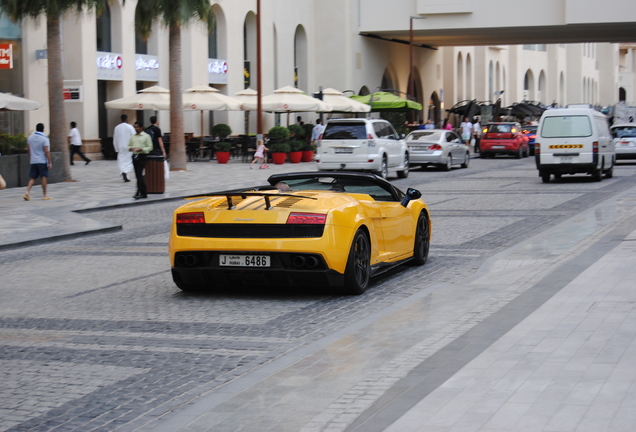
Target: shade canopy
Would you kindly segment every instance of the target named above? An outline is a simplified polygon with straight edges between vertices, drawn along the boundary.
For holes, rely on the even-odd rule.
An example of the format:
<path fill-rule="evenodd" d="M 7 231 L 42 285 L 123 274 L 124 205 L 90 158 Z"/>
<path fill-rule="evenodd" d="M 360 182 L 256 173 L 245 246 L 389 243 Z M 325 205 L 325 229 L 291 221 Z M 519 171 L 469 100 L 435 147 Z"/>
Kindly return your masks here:
<path fill-rule="evenodd" d="M 262 97 L 262 111 L 279 112 L 328 112 L 332 111 L 332 107 L 328 104 L 315 98 L 308 96 L 301 90 L 290 86 L 286 86 L 276 90 L 273 94 Z M 257 101 L 255 97 L 254 100 L 243 103 L 243 109 L 248 110 L 257 110 Z"/>
<path fill-rule="evenodd" d="M 217 89 L 204 85 L 199 85 L 194 87 L 187 89 L 182 96 L 183 102 L 183 109 L 187 111 L 196 110 L 216 111 L 241 110 L 241 101 L 222 94 Z M 155 103 L 156 109 L 163 110 L 170 110 L 170 100 L 168 99 Z"/>
<path fill-rule="evenodd" d="M 156 104 L 161 104 L 165 102 L 169 105 L 170 99 L 170 94 L 169 90 L 159 86 L 152 86 L 139 91 L 136 95 L 134 95 L 106 102 L 105 105 L 107 109 L 136 110 L 159 110 Z"/>
<path fill-rule="evenodd" d="M 34 110 L 38 109 L 43 106 L 41 103 L 9 94 L 4 93 L 0 93 L 0 110 L 7 111 L 19 111 Z"/>
<path fill-rule="evenodd" d="M 414 101 L 401 98 L 400 97 L 388 92 L 376 92 L 371 95 L 366 95 L 362 96 L 358 95 L 349 96 L 352 100 L 372 106 L 371 107 L 371 111 L 405 111 L 422 110 L 422 105 Z"/>
<path fill-rule="evenodd" d="M 359 102 L 343 95 L 343 93 L 332 88 L 323 89 L 323 102 L 327 103 L 332 106 L 333 112 L 341 112 L 362 113 L 371 111 L 371 107 L 364 103 Z"/>

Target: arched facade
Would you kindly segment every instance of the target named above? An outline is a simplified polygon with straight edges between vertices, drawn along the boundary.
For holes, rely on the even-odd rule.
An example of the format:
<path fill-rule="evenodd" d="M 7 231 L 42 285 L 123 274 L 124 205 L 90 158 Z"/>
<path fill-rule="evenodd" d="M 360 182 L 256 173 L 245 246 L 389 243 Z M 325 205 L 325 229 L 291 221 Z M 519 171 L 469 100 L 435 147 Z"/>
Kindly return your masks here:
<path fill-rule="evenodd" d="M 456 94 L 457 96 L 457 101 L 460 101 L 464 99 L 464 73 L 463 75 L 464 70 L 462 54 L 463 53 L 459 52 L 457 58 L 456 70 L 457 72 L 456 86 L 457 90 Z"/>
<path fill-rule="evenodd" d="M 296 87 L 305 91 L 310 91 L 308 75 L 309 71 L 308 52 L 308 45 L 307 36 L 303 26 L 299 25 L 296 29 L 294 40 L 294 69 L 295 85 Z"/>

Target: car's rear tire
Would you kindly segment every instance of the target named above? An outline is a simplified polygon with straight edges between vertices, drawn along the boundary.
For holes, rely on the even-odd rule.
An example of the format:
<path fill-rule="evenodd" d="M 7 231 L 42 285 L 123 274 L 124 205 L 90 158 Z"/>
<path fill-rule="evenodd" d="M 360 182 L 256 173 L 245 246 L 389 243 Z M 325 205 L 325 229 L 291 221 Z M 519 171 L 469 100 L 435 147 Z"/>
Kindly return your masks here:
<path fill-rule="evenodd" d="M 613 165 L 611 168 L 605 171 L 605 177 L 609 179 L 612 178 L 613 178 Z"/>
<path fill-rule="evenodd" d="M 407 178 L 408 176 L 410 167 L 409 162 L 409 156 L 407 152 L 404 156 L 404 169 L 401 171 L 397 171 L 397 174 L 398 178 Z"/>
<path fill-rule="evenodd" d="M 521 158 L 523 155 L 522 149 L 520 145 L 515 155 L 516 160 L 517 159 L 521 159 Z"/>
<path fill-rule="evenodd" d="M 428 218 L 424 212 L 421 212 L 417 222 L 415 234 L 413 259 L 410 261 L 410 265 L 419 266 L 426 264 L 430 246 L 429 233 L 429 225 Z"/>
<path fill-rule="evenodd" d="M 593 181 L 598 182 L 600 182 L 602 179 L 602 170 L 600 169 L 595 169 L 592 173 L 592 177 Z"/>
<path fill-rule="evenodd" d="M 386 156 L 383 156 L 381 164 L 380 170 L 378 173 L 379 176 L 385 179 L 389 178 L 388 177 L 388 164 Z"/>
<path fill-rule="evenodd" d="M 461 168 L 468 168 L 470 161 L 470 154 L 468 151 L 465 156 L 465 160 L 464 163 L 461 164 Z"/>
<path fill-rule="evenodd" d="M 543 183 L 549 183 L 550 181 L 551 173 L 548 171 L 541 171 L 540 175 Z"/>
<path fill-rule="evenodd" d="M 445 166 L 443 166 L 443 169 L 446 171 L 450 171 L 452 168 L 452 154 L 450 153 L 449 152 L 447 162 Z"/>
<path fill-rule="evenodd" d="M 354 295 L 359 295 L 365 292 L 368 287 L 370 278 L 370 255 L 371 251 L 369 239 L 366 233 L 362 230 L 358 230 L 355 235 L 352 243 L 345 271 L 344 286 L 341 291 L 343 294 Z"/>
<path fill-rule="evenodd" d="M 480 158 L 483 159 L 487 158 L 488 156 L 487 154 L 482 151 L 481 153 L 480 151 Z"/>

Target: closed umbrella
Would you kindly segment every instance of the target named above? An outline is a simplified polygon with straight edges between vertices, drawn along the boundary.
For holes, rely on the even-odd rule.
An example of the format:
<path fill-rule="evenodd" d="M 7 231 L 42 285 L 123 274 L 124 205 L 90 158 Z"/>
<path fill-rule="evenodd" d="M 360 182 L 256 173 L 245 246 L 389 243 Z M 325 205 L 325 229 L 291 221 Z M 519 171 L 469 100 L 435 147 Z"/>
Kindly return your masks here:
<path fill-rule="evenodd" d="M 0 93 L 0 110 L 5 111 L 18 111 L 35 110 L 40 108 L 42 104 L 36 101 L 31 100 L 5 93 Z"/>
<path fill-rule="evenodd" d="M 170 94 L 169 90 L 158 86 L 151 86 L 138 92 L 137 94 L 106 102 L 105 105 L 107 109 L 136 110 L 160 110 L 156 105 L 166 102 L 169 110 Z"/>
<path fill-rule="evenodd" d="M 331 105 L 334 112 L 343 112 L 362 113 L 371 111 L 371 107 L 365 103 L 361 103 L 346 96 L 341 92 L 332 88 L 323 89 L 323 101 Z"/>
<path fill-rule="evenodd" d="M 358 102 L 364 103 L 371 106 L 371 111 L 401 111 L 399 112 L 418 110 L 422 110 L 422 105 L 414 101 L 401 98 L 400 97 L 388 92 L 376 92 L 371 95 L 363 95 L 365 96 L 355 95 L 349 97 Z"/>

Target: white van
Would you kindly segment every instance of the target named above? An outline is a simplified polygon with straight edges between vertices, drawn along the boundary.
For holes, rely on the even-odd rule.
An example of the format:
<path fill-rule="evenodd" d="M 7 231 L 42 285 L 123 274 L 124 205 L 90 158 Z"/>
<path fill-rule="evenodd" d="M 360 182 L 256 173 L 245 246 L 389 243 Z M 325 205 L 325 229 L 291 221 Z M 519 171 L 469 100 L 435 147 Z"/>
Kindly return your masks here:
<path fill-rule="evenodd" d="M 605 115 L 586 106 L 578 105 L 560 109 L 546 110 L 541 117 L 536 137 L 535 152 L 536 165 L 539 171 L 539 175 L 544 183 L 549 182 L 552 174 L 557 180 L 564 174 L 572 174 L 583 173 L 592 175 L 595 181 L 601 181 L 603 173 L 608 178 L 612 177 L 616 156 L 613 142 Z"/>
<path fill-rule="evenodd" d="M 355 118 L 328 120 L 323 133 L 316 143 L 316 150 L 315 159 L 318 170 L 355 170 L 375 173 L 386 179 L 390 172 L 395 172 L 399 178 L 406 178 L 409 173 L 409 150 L 405 141 L 398 135 L 393 127 L 388 121 L 381 119 Z"/>

